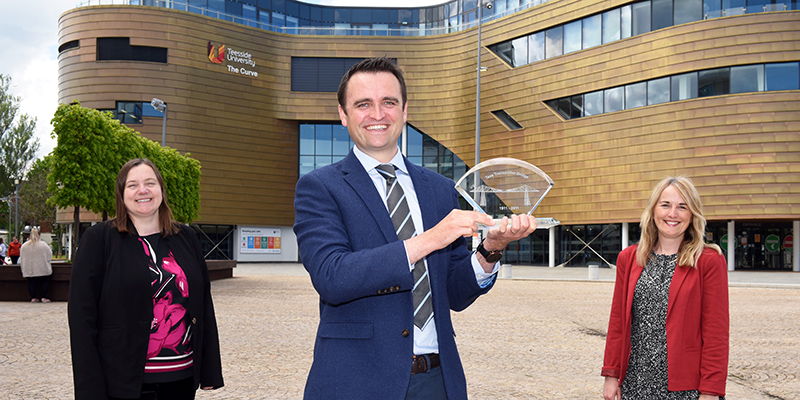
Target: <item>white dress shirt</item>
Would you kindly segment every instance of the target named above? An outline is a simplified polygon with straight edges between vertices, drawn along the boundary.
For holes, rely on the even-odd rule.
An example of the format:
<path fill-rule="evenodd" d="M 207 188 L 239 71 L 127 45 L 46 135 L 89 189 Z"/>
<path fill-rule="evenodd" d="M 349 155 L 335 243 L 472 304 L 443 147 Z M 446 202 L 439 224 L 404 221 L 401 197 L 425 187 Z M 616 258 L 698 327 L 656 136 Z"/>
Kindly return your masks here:
<path fill-rule="evenodd" d="M 407 167 L 399 150 L 389 163 L 395 166 L 396 179 L 403 189 L 406 197 L 411 215 L 416 231 L 416 235 L 421 234 L 424 230 L 419 202 Z M 435 326 L 435 317 L 426 325 L 424 331 L 414 325 L 414 354 L 418 355 L 432 353 L 438 353 L 438 341 Z M 386 206 L 386 179 L 374 168 L 382 163 L 376 160 L 362 151 L 354 145 L 354 154 L 368 173 Z M 477 282 L 482 288 L 490 283 L 493 276 L 499 269 L 499 263 L 496 263 L 491 273 L 486 273 L 478 261 L 474 251 L 471 259 Z M 415 265 L 407 260 L 411 272 Z"/>

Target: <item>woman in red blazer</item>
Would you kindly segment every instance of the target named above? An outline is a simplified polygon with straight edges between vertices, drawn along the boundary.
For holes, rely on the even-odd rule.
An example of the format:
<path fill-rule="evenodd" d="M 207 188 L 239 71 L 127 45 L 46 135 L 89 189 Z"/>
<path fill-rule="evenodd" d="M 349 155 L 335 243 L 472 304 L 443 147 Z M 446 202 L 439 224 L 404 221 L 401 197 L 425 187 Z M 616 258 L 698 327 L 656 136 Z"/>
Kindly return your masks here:
<path fill-rule="evenodd" d="M 697 190 L 689 179 L 684 177 L 671 177 L 663 180 L 654 188 L 640 222 L 642 230 L 640 244 L 623 249 L 618 258 L 616 280 L 609 323 L 602 374 L 605 378 L 603 393 L 606 400 L 651 398 L 668 399 L 694 399 L 707 400 L 724 398 L 727 373 L 729 342 L 729 318 L 726 262 L 718 246 L 704 243 L 706 222 Z"/>

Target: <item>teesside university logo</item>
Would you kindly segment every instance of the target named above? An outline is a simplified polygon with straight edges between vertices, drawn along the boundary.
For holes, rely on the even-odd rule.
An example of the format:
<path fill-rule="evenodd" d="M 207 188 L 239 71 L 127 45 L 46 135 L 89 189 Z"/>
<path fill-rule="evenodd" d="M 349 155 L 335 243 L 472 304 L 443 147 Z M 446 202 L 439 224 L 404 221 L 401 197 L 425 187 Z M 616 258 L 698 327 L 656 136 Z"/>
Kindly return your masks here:
<path fill-rule="evenodd" d="M 251 54 L 246 51 L 239 51 L 227 48 L 225 44 L 221 44 L 218 48 L 210 41 L 208 43 L 208 59 L 215 64 L 221 64 L 227 60 L 227 71 L 231 73 L 254 77 L 258 77 L 258 72 L 247 68 L 255 68 L 256 64 Z M 244 66 L 234 66 L 232 63 L 242 64 Z"/>
<path fill-rule="evenodd" d="M 225 58 L 225 45 L 223 44 L 219 47 L 218 51 L 210 40 L 208 43 L 208 57 L 211 62 L 217 64 L 221 64 Z"/>

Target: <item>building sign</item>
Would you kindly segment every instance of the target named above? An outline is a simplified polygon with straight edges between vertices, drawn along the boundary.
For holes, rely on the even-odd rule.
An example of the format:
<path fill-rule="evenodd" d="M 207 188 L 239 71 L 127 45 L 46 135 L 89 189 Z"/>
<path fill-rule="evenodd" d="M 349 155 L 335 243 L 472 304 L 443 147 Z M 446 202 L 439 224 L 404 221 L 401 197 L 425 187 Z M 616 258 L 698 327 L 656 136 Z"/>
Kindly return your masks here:
<path fill-rule="evenodd" d="M 783 245 L 784 249 L 789 250 L 793 249 L 793 235 L 788 235 L 784 238 Z"/>
<path fill-rule="evenodd" d="M 281 253 L 281 229 L 277 228 L 242 227 L 240 231 L 240 253 Z"/>
<path fill-rule="evenodd" d="M 254 77 L 258 77 L 258 72 L 254 70 L 256 66 L 256 64 L 251 53 L 245 51 L 234 49 L 222 44 L 217 47 L 210 40 L 208 43 L 208 58 L 211 63 L 218 64 L 225 64 L 227 72 L 240 75 Z"/>

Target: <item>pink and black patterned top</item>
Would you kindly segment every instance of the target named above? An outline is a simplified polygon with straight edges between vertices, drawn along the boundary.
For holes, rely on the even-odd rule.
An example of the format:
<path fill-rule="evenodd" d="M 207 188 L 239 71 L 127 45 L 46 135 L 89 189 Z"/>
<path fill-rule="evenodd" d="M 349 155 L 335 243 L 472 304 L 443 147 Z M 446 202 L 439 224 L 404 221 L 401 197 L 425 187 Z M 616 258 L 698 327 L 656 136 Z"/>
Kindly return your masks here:
<path fill-rule="evenodd" d="M 150 270 L 153 308 L 153 319 L 151 326 L 144 379 L 144 383 L 168 382 L 187 378 L 193 375 L 192 324 L 188 310 L 189 294 L 188 281 L 184 272 L 169 249 L 166 242 L 160 243 L 160 233 L 139 238 Z"/>

